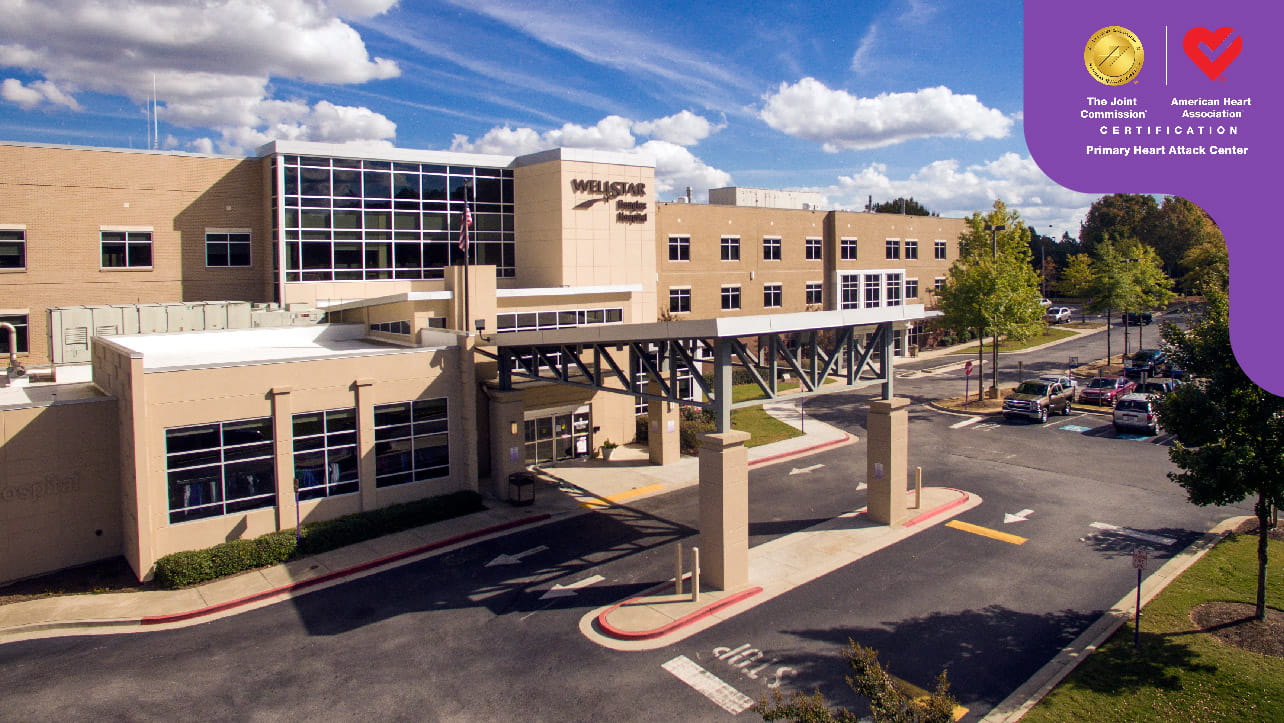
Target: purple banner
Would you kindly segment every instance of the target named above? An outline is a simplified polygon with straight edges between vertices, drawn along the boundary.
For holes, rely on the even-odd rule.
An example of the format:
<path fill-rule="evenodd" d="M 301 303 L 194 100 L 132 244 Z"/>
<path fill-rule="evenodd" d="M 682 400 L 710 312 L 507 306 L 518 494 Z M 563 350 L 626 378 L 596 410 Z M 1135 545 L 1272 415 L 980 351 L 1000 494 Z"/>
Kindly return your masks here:
<path fill-rule="evenodd" d="M 1025 3 L 1024 117 L 1027 142 L 1034 160 L 1055 182 L 1080 192 L 1170 194 L 1185 197 L 1207 210 L 1225 235 L 1230 258 L 1232 347 L 1241 365 L 1257 384 L 1284 397 L 1284 376 L 1278 356 L 1284 351 L 1280 288 L 1284 288 L 1284 239 L 1278 238 L 1269 218 L 1284 202 L 1280 177 L 1284 54 L 1280 6 L 1273 3 L 1169 1 L 1144 0 L 1127 3 Z"/>

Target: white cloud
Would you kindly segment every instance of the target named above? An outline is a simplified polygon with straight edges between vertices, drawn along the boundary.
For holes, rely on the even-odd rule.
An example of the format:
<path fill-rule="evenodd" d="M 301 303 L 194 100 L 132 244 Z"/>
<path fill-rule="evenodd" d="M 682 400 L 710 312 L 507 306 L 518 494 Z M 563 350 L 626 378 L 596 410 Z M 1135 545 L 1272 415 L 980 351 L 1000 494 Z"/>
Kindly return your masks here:
<path fill-rule="evenodd" d="M 81 110 L 81 105 L 76 99 L 53 83 L 48 81 L 34 81 L 28 86 L 24 85 L 19 79 L 7 78 L 0 85 L 0 95 L 4 100 L 17 104 L 26 111 L 44 105 L 63 106 L 72 110 Z"/>
<path fill-rule="evenodd" d="M 792 85 L 782 83 L 776 93 L 768 95 L 759 117 L 773 128 L 787 134 L 821 143 L 824 150 L 834 152 L 845 149 L 871 149 L 922 138 L 937 137 L 964 137 L 974 140 L 1006 137 L 1013 121 L 997 110 L 985 107 L 974 95 L 957 95 L 944 86 L 923 89 L 910 93 L 886 93 L 870 98 L 855 96 L 845 91 L 831 89 L 809 76 Z"/>
<path fill-rule="evenodd" d="M 707 119 L 688 110 L 684 110 L 674 115 L 649 121 L 634 122 L 631 129 L 636 133 L 682 146 L 690 146 L 695 145 L 708 136 L 726 126 L 725 122 L 716 126 Z"/>
<path fill-rule="evenodd" d="M 663 140 L 652 140 L 641 145 L 637 152 L 656 159 L 656 194 L 660 196 L 683 192 L 687 186 L 691 187 L 698 197 L 704 198 L 708 188 L 716 188 L 731 185 L 733 179 L 729 173 L 708 165 L 684 147 Z"/>

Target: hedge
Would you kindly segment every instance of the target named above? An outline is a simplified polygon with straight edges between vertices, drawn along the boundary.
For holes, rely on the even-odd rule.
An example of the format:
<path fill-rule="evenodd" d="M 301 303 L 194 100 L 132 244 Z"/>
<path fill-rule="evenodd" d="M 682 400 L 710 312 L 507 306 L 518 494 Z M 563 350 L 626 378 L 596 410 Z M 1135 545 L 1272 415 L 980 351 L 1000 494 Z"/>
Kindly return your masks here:
<path fill-rule="evenodd" d="M 301 539 L 296 539 L 295 529 L 274 532 L 254 539 L 233 540 L 206 549 L 178 552 L 160 558 L 155 565 L 155 580 L 161 588 L 177 589 L 258 568 L 283 563 L 301 556 L 316 554 L 388 534 L 485 510 L 481 494 L 471 491 L 460 491 L 452 493 L 303 525 Z"/>

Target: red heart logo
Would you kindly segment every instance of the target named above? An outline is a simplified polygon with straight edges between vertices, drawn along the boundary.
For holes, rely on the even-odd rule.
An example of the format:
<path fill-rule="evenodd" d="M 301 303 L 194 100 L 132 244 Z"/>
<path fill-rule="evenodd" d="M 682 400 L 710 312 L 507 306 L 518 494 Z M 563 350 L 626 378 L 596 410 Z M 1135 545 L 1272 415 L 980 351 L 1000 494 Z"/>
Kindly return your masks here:
<path fill-rule="evenodd" d="M 1221 75 L 1240 53 L 1243 45 L 1242 36 L 1236 38 L 1215 58 L 1208 55 L 1219 47 L 1235 29 L 1228 27 L 1222 27 L 1215 32 L 1203 27 L 1195 27 L 1186 33 L 1183 40 L 1183 48 L 1188 57 L 1212 80 L 1219 80 Z M 1205 52 L 1201 45 L 1205 46 L 1209 51 Z"/>

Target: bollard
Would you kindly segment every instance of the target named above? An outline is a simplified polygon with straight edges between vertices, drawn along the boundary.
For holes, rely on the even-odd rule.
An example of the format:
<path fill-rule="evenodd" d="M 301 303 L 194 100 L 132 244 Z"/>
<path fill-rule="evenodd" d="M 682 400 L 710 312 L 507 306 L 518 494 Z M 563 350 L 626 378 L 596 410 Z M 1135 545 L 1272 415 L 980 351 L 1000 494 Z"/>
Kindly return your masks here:
<path fill-rule="evenodd" d="M 922 476 L 922 466 L 916 466 L 915 471 L 915 509 L 921 509 Z"/>
<path fill-rule="evenodd" d="M 699 603 L 700 593 L 700 556 L 698 547 L 692 547 L 692 581 L 691 602 Z"/>
<path fill-rule="evenodd" d="M 683 591 L 683 558 L 682 545 L 679 541 L 676 545 L 675 566 L 675 595 L 681 595 Z"/>

